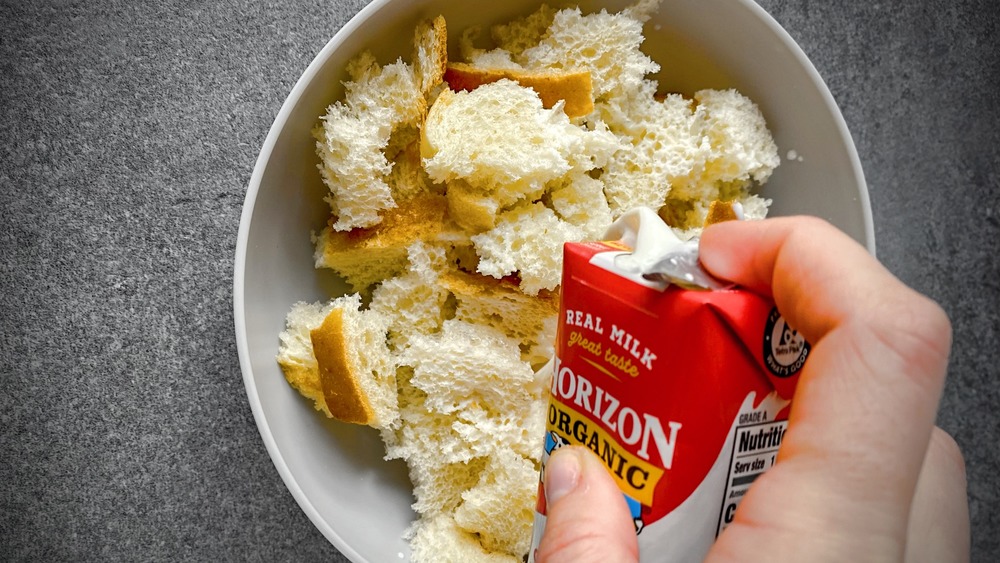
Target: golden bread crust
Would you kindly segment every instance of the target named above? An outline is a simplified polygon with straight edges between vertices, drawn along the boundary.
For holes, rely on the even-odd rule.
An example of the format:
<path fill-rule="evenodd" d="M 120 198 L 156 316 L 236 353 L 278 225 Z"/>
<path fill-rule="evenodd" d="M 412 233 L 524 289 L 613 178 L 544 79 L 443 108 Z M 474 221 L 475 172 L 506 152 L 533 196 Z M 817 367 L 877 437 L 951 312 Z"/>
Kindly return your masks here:
<path fill-rule="evenodd" d="M 432 193 L 426 193 L 401 203 L 396 207 L 382 212 L 382 221 L 373 227 L 359 228 L 344 232 L 337 232 L 336 237 L 331 239 L 331 250 L 346 250 L 352 248 L 371 250 L 380 249 L 402 245 L 404 248 L 416 240 L 424 240 L 441 231 L 447 208 L 447 202 L 444 196 Z"/>
<path fill-rule="evenodd" d="M 421 91 L 425 96 L 436 86 L 442 82 L 448 62 L 447 49 L 447 30 L 445 18 L 439 15 L 432 20 L 427 20 L 416 27 L 414 42 L 417 51 L 414 59 Z"/>
<path fill-rule="evenodd" d="M 322 412 L 328 417 L 332 417 L 325 400 L 319 377 L 318 370 L 315 365 L 310 366 L 298 363 L 278 361 L 286 379 L 292 387 L 305 397 L 313 401 L 316 409 Z"/>
<path fill-rule="evenodd" d="M 325 402 L 332 417 L 345 422 L 360 424 L 369 424 L 374 418 L 373 411 L 348 359 L 347 350 L 348 344 L 345 338 L 343 313 L 342 309 L 333 309 L 319 327 L 311 331 L 311 338 L 316 359 Z"/>
<path fill-rule="evenodd" d="M 495 326 L 509 336 L 532 341 L 536 339 L 546 320 L 557 315 L 559 310 L 559 291 L 542 290 L 535 296 L 529 296 L 519 289 L 520 281 L 515 275 L 499 279 L 454 269 L 441 275 L 440 281 L 460 302 L 460 317 Z"/>
<path fill-rule="evenodd" d="M 733 207 L 733 202 L 725 202 L 718 200 L 713 200 L 710 204 L 704 223 L 705 227 L 716 223 L 739 219 Z"/>
<path fill-rule="evenodd" d="M 444 79 L 454 91 L 464 90 L 469 91 L 479 86 L 505 79 L 512 80 L 525 87 L 533 89 L 539 96 L 545 108 L 551 108 L 560 100 L 565 100 L 564 112 L 571 118 L 590 114 L 594 109 L 592 81 L 590 71 L 584 71 L 560 73 L 546 72 L 535 72 L 505 69 L 481 69 L 465 63 L 447 63 L 447 69 L 444 75 Z"/>
<path fill-rule="evenodd" d="M 372 227 L 354 229 L 350 231 L 337 231 L 328 227 L 317 240 L 317 266 L 332 268 L 346 278 L 356 291 L 362 291 L 371 284 L 390 276 L 403 269 L 407 263 L 407 248 L 417 240 L 427 241 L 434 240 L 445 228 L 448 204 L 445 196 L 427 192 L 400 203 L 398 207 L 383 212 L 381 222 Z"/>

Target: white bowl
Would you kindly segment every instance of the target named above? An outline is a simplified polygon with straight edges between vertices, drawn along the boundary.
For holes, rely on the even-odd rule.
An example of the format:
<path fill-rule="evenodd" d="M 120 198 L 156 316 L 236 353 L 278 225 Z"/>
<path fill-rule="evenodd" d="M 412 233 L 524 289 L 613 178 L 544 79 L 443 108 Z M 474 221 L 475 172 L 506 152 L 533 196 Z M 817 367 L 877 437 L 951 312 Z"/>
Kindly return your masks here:
<path fill-rule="evenodd" d="M 260 432 L 276 468 L 295 499 L 319 530 L 352 561 L 397 561 L 408 558 L 409 550 L 401 535 L 412 519 L 410 485 L 403 462 L 383 462 L 384 448 L 375 430 L 327 421 L 286 383 L 274 358 L 286 314 L 293 302 L 322 300 L 346 291 L 335 275 L 314 269 L 310 232 L 323 226 L 328 213 L 310 131 L 327 106 L 342 95 L 346 60 L 369 47 L 383 63 L 410 56 L 415 22 L 441 13 L 446 17 L 453 46 L 456 33 L 470 25 L 500 22 L 532 12 L 538 1 L 522 0 L 487 3 L 440 0 L 374 0 L 333 37 L 304 72 L 283 105 L 265 141 L 249 184 L 238 236 L 234 280 L 234 313 L 238 350 L 248 398 Z M 810 214 L 825 218 L 874 251 L 874 238 L 868 195 L 859 159 L 841 114 L 820 76 L 788 34 L 751 0 L 665 0 L 658 13 L 646 26 L 645 52 L 664 67 L 658 78 L 663 89 L 690 94 L 701 88 L 735 87 L 757 103 L 768 121 L 784 161 L 761 192 L 774 200 L 771 215 Z M 580 2 L 584 12 L 604 7 L 617 12 L 630 2 Z"/>

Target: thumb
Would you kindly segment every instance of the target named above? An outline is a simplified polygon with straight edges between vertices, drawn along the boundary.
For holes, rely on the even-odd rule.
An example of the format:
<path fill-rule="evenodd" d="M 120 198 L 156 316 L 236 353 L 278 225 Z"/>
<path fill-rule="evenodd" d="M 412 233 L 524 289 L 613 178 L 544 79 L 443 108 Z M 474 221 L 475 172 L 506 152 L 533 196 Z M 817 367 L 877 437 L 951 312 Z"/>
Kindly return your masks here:
<path fill-rule="evenodd" d="M 541 563 L 582 562 L 638 562 L 638 548 L 634 525 L 622 493 L 600 460 L 589 450 L 580 446 L 569 446 L 553 451 L 546 466 L 544 483 L 547 502 L 547 520 L 535 559 Z"/>

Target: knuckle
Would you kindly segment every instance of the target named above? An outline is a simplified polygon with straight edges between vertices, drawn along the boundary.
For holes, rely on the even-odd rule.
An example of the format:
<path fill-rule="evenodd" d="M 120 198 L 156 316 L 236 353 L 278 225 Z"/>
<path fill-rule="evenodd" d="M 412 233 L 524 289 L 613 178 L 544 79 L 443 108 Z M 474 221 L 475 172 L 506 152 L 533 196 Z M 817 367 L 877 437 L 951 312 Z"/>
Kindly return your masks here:
<path fill-rule="evenodd" d="M 930 299 L 910 290 L 900 294 L 900 298 L 886 301 L 884 306 L 878 311 L 881 339 L 884 345 L 897 355 L 904 365 L 913 368 L 918 374 L 921 367 L 940 366 L 947 362 L 951 346 L 951 325 L 948 316 L 940 306 Z"/>

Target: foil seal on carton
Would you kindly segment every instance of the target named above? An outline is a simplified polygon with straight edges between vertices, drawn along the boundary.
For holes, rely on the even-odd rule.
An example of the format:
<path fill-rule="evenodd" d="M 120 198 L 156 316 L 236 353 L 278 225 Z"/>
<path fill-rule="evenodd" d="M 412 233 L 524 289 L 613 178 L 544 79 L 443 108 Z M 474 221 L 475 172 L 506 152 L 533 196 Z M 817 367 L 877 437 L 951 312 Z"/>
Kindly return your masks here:
<path fill-rule="evenodd" d="M 545 523 L 547 506 L 544 489 L 544 467 L 552 450 L 567 444 L 579 444 L 589 448 L 602 460 L 622 491 L 634 521 L 641 557 L 659 561 L 700 561 L 734 516 L 740 501 L 752 482 L 776 462 L 799 372 L 809 353 L 809 344 L 785 322 L 771 301 L 748 291 L 715 283 L 712 290 L 694 289 L 682 270 L 680 285 L 675 274 L 648 276 L 649 270 L 680 243 L 653 212 L 647 210 L 629 213 L 608 232 L 616 241 L 565 244 L 560 316 L 552 371 L 539 495 L 529 561 L 533 561 Z"/>

